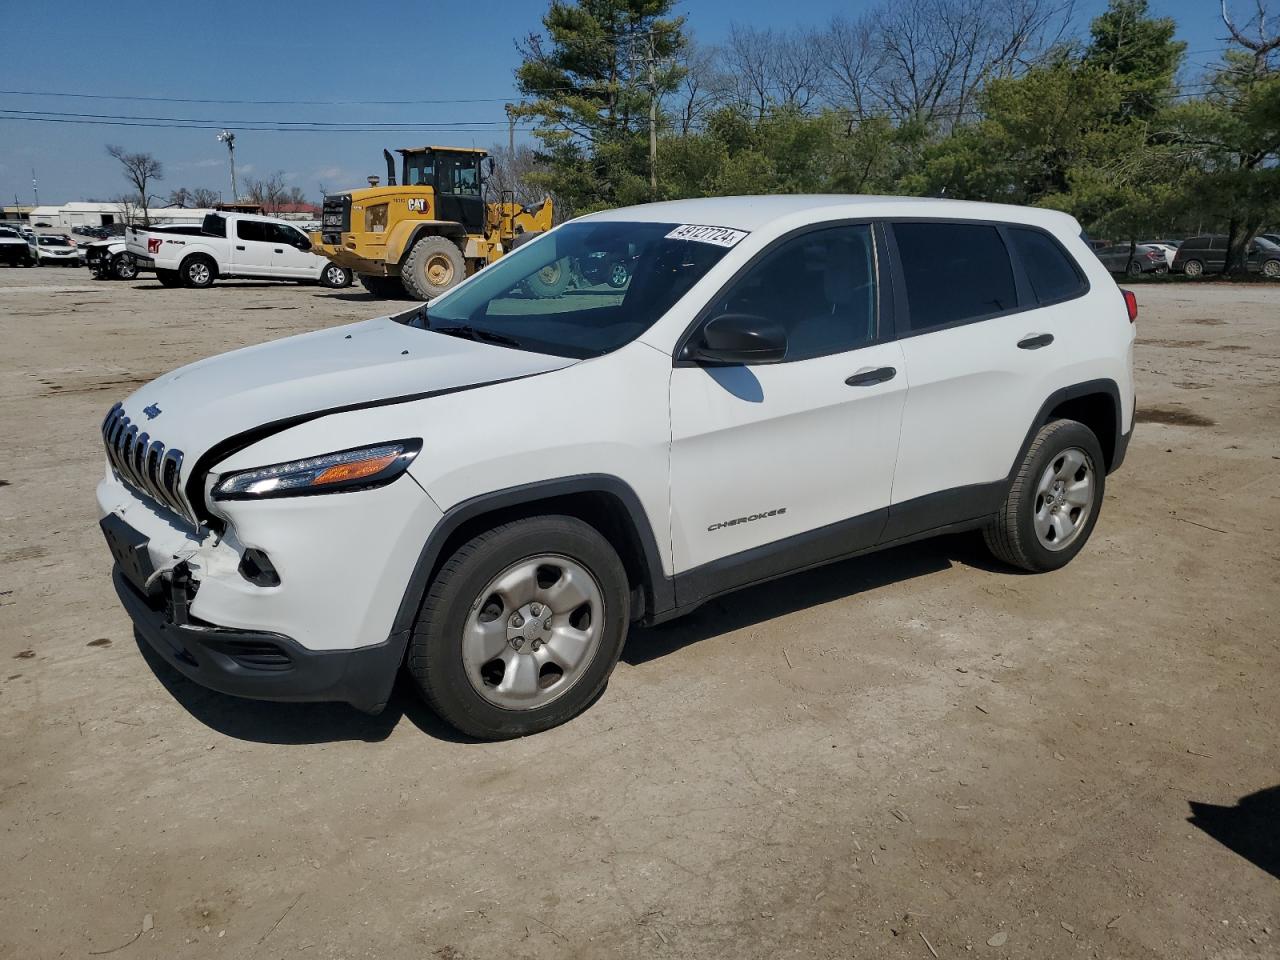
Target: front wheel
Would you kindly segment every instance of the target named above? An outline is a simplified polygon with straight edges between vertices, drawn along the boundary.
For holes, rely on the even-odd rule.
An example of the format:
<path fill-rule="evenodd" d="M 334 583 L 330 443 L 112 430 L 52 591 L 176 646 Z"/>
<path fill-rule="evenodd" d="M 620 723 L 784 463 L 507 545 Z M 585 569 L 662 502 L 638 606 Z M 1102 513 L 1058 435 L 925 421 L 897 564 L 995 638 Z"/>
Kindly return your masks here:
<path fill-rule="evenodd" d="M 623 565 L 608 541 L 592 527 L 575 517 L 548 515 L 512 521 L 475 536 L 448 558 L 428 590 L 411 641 L 408 664 L 424 697 L 440 717 L 465 734 L 488 741 L 533 734 L 564 723 L 589 706 L 602 691 L 620 655 L 629 622 L 629 584 Z"/>
<path fill-rule="evenodd" d="M 369 294 L 378 299 L 406 299 L 407 294 L 398 278 L 392 277 L 384 277 L 361 274 L 359 278 L 360 282 Z"/>
<path fill-rule="evenodd" d="M 135 279 L 138 274 L 136 263 L 132 258 L 126 254 L 120 254 L 115 257 L 112 262 L 111 269 L 112 275 L 117 279 L 126 281 Z"/>
<path fill-rule="evenodd" d="M 1065 566 L 1085 545 L 1097 520 L 1105 488 L 1105 462 L 1099 442 L 1091 429 L 1074 420 L 1055 420 L 1040 429 L 1027 452 L 999 513 L 984 530 L 985 542 L 995 557 L 1011 565 L 1035 572 L 1046 572 Z"/>
<path fill-rule="evenodd" d="M 330 262 L 322 271 L 320 278 L 320 282 L 323 286 L 334 289 L 344 288 L 351 285 L 353 277 L 352 270 Z"/>
<path fill-rule="evenodd" d="M 440 236 L 427 236 L 417 241 L 403 262 L 401 269 L 401 280 L 405 289 L 414 299 L 428 301 L 442 295 L 466 277 L 466 270 L 462 252 L 451 239 Z"/>

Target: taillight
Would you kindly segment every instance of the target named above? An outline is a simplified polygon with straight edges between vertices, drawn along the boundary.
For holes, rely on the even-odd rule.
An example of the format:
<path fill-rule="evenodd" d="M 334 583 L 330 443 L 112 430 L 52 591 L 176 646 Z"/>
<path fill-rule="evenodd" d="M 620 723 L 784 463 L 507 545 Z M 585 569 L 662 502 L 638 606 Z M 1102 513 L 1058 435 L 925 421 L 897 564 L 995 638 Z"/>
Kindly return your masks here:
<path fill-rule="evenodd" d="M 1135 294 L 1132 290 L 1122 289 L 1121 291 L 1123 296 L 1128 314 L 1129 321 L 1132 323 L 1136 321 L 1138 314 L 1138 302 Z"/>

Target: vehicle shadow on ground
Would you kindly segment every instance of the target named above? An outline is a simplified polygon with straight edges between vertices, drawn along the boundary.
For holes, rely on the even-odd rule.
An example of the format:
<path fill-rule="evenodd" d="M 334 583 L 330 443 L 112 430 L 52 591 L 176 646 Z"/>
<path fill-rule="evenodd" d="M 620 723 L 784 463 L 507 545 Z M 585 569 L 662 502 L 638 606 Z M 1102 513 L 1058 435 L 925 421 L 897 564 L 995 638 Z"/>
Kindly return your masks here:
<path fill-rule="evenodd" d="M 902 581 L 949 569 L 954 563 L 1015 575 L 1022 572 L 1000 565 L 987 554 L 978 533 L 961 533 L 929 539 L 842 561 L 747 588 L 713 599 L 687 616 L 656 627 L 633 629 L 620 659 L 633 666 L 660 658 L 691 644 L 805 609 Z"/>
<path fill-rule="evenodd" d="M 1242 797 L 1233 807 L 1190 801 L 1191 815 L 1187 821 L 1226 847 L 1276 878 L 1280 880 L 1280 785 Z"/>
<path fill-rule="evenodd" d="M 221 734 L 250 742 L 297 745 L 352 740 L 375 742 L 384 741 L 404 718 L 424 733 L 440 740 L 463 743 L 473 742 L 436 717 L 413 688 L 412 680 L 402 671 L 398 677 L 388 705 L 380 715 L 369 715 L 341 703 L 283 703 L 252 700 L 219 693 L 196 684 L 165 662 L 142 637 L 135 635 L 135 641 L 143 658 L 170 695 L 195 719 Z"/>

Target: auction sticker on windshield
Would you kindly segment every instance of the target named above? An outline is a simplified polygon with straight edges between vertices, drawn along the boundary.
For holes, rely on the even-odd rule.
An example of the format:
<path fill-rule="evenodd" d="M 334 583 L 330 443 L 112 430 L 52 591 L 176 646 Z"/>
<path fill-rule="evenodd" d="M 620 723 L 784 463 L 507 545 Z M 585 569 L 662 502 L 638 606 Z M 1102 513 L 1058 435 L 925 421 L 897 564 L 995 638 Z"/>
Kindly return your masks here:
<path fill-rule="evenodd" d="M 666 235 L 666 239 L 688 240 L 716 245 L 724 247 L 732 247 L 748 235 L 748 232 L 724 227 L 697 225 L 689 225 L 685 224 L 676 228 Z"/>

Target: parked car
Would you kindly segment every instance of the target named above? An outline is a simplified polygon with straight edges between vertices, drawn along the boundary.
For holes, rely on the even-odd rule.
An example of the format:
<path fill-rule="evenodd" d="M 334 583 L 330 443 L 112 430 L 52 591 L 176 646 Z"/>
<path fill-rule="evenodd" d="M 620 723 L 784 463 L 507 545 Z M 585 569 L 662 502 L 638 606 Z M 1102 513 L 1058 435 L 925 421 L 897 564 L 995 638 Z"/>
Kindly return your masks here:
<path fill-rule="evenodd" d="M 52 223 L 41 221 L 33 222 L 33 226 L 37 228 L 48 228 L 52 227 Z"/>
<path fill-rule="evenodd" d="M 1107 475 L 1123 462 L 1133 424 L 1135 303 L 1088 251 L 1073 217 L 1044 209 L 914 198 L 775 196 L 674 201 L 593 214 L 557 227 L 469 278 L 426 307 L 260 345 L 190 365 L 150 383 L 110 408 L 101 431 L 109 462 L 96 494 L 118 594 L 141 636 L 180 673 L 216 691 L 269 699 L 346 701 L 371 712 L 383 708 L 403 663 L 439 716 L 471 736 L 495 739 L 531 734 L 571 719 L 602 693 L 632 622 L 660 623 L 734 590 L 827 562 L 945 531 L 980 529 L 999 560 L 1033 572 L 1061 568 L 1082 550 L 1101 512 Z M 623 288 L 531 294 L 530 278 L 544 269 L 627 246 L 635 253 Z M 547 419 L 570 412 L 570 429 Z"/>
<path fill-rule="evenodd" d="M 96 279 L 132 280 L 140 274 L 138 263 L 128 252 L 123 236 L 113 236 L 85 245 L 87 265 Z M 149 231 L 154 234 L 172 234 L 182 236 L 202 236 L 202 226 L 198 223 L 170 224 L 154 226 Z"/>
<path fill-rule="evenodd" d="M 1206 235 L 1187 239 L 1178 249 L 1172 268 L 1175 272 L 1185 273 L 1189 277 L 1198 277 L 1206 273 L 1219 274 L 1225 271 L 1228 245 L 1228 237 L 1224 235 Z M 1280 278 L 1280 246 L 1265 237 L 1259 237 L 1250 243 L 1247 254 L 1246 267 L 1249 272 L 1260 273 L 1269 278 Z"/>
<path fill-rule="evenodd" d="M 36 238 L 36 249 L 39 266 L 51 265 L 78 266 L 82 263 L 80 252 L 77 248 L 68 242 L 67 238 L 55 235 L 41 235 Z"/>
<path fill-rule="evenodd" d="M 1265 233 L 1258 236 L 1280 247 L 1280 233 Z"/>
<path fill-rule="evenodd" d="M 11 266 L 24 266 L 29 267 L 37 264 L 37 255 L 31 244 L 19 232 L 0 226 L 0 261 Z"/>
<path fill-rule="evenodd" d="M 1159 250 L 1164 257 L 1166 269 L 1171 268 L 1173 260 L 1176 254 L 1177 244 L 1171 243 L 1167 241 L 1145 241 L 1139 245 L 1152 248 Z"/>
<path fill-rule="evenodd" d="M 209 287 L 219 278 L 242 277 L 252 279 L 310 281 L 336 288 L 348 286 L 352 280 L 352 272 L 312 252 L 312 241 L 289 223 L 264 216 L 229 213 L 208 214 L 203 218 L 201 235 L 188 237 L 130 228 L 126 234 L 126 248 L 141 269 L 154 269 L 161 283 L 167 286 Z"/>
<path fill-rule="evenodd" d="M 1136 276 L 1149 272 L 1165 272 L 1169 266 L 1163 250 L 1151 244 L 1137 244 L 1133 250 L 1131 260 L 1131 246 L 1129 242 L 1094 241 L 1091 245 L 1096 256 L 1111 273 Z"/>

